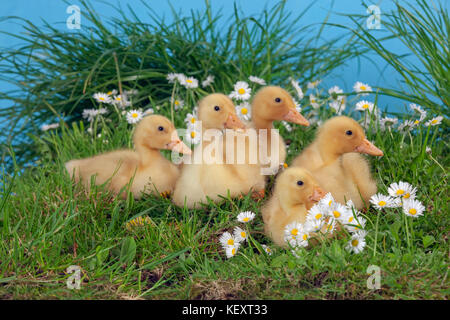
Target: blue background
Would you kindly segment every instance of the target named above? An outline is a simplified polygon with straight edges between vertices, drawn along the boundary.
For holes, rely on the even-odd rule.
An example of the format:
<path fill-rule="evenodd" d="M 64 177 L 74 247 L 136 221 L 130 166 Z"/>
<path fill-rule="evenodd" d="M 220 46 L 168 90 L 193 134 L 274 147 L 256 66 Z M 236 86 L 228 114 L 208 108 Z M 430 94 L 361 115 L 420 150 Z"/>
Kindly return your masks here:
<path fill-rule="evenodd" d="M 400 79 L 391 68 L 382 69 L 387 65 L 381 59 L 374 57 L 375 64 L 365 59 L 359 61 L 355 59 L 348 61 L 347 65 L 337 68 L 324 80 L 323 85 L 327 88 L 337 84 L 346 91 L 351 91 L 355 81 L 361 81 L 370 85 L 397 88 L 401 87 Z M 42 25 L 44 20 L 56 28 L 67 31 L 66 20 L 70 14 L 65 13 L 69 4 L 78 5 L 83 10 L 78 0 L 65 3 L 61 0 L 1 0 L 1 16 L 18 16 L 29 20 L 35 24 Z M 328 14 L 330 14 L 329 22 L 343 24 L 351 24 L 350 18 L 339 15 L 343 13 L 367 15 L 365 6 L 358 0 L 321 0 L 317 1 L 307 0 L 287 0 L 285 9 L 293 11 L 293 16 L 300 13 L 310 4 L 315 3 L 299 23 L 303 25 L 316 24 L 318 29 Z M 274 0 L 234 0 L 244 14 L 258 16 L 265 6 L 269 8 L 278 2 Z M 126 10 L 129 4 L 144 22 L 149 22 L 148 11 L 139 0 L 118 0 L 109 2 Z M 178 11 L 183 14 L 189 15 L 192 9 L 202 10 L 205 6 L 204 0 L 172 0 L 171 4 Z M 210 0 L 214 13 L 220 9 L 224 20 L 233 14 L 233 1 L 223 0 Z M 404 110 L 407 103 L 391 97 L 379 97 L 379 106 L 383 109 L 399 111 Z M 166 21 L 171 22 L 171 9 L 168 1 L 151 0 L 146 2 L 159 14 L 166 17 Z M 118 15 L 115 9 L 103 2 L 92 0 L 91 4 L 102 19 L 105 20 L 109 17 Z M 19 24 L 3 20 L 0 24 L 0 30 L 16 34 L 25 32 Z M 20 41 L 0 33 L 0 47 L 4 48 L 20 46 Z M 384 14 L 394 8 L 394 2 L 389 0 L 367 2 L 378 5 L 381 11 L 381 20 Z M 390 48 L 398 53 L 407 52 L 399 40 L 392 40 Z M 0 90 L 5 91 L 13 87 L 9 84 L 0 81 Z M 323 34 L 324 39 L 335 37 L 337 33 L 330 32 Z M 86 28 L 90 25 L 81 17 L 81 29 Z M 383 30 L 370 30 L 377 36 L 383 36 Z M 334 31 L 342 33 L 343 29 Z M 69 32 L 78 32 L 76 29 Z M 6 102 L 2 101 L 3 107 Z"/>

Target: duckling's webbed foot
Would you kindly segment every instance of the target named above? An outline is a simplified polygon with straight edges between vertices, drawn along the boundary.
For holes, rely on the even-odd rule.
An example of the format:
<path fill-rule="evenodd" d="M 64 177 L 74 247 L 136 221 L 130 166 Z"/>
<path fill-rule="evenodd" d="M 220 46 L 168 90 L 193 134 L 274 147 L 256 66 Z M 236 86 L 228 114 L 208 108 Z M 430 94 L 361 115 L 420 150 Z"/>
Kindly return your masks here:
<path fill-rule="evenodd" d="M 264 198 L 265 194 L 265 189 L 262 189 L 258 191 L 252 191 L 252 195 L 251 196 L 254 201 L 258 202 L 262 200 Z"/>

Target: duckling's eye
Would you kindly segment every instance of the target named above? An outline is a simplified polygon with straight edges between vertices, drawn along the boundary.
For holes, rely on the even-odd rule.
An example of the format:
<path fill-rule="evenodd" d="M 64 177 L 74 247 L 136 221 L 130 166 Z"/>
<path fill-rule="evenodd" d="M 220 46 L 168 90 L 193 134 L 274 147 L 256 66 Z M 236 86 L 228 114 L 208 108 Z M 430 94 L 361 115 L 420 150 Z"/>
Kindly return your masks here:
<path fill-rule="evenodd" d="M 160 126 L 158 128 L 159 131 L 163 131 L 164 129 L 164 127 Z"/>
<path fill-rule="evenodd" d="M 305 183 L 303 181 L 299 180 L 297 181 L 297 185 L 301 186 Z"/>
<path fill-rule="evenodd" d="M 280 101 L 281 103 L 281 98 L 277 97 L 276 99 L 275 97 L 275 102 L 279 103 Z"/>
<path fill-rule="evenodd" d="M 214 109 L 215 111 L 219 111 L 220 109 L 220 107 L 219 106 L 215 106 Z"/>
<path fill-rule="evenodd" d="M 350 135 L 352 135 L 352 131 L 351 130 L 347 130 L 349 131 L 346 131 L 346 135 L 352 136 Z"/>

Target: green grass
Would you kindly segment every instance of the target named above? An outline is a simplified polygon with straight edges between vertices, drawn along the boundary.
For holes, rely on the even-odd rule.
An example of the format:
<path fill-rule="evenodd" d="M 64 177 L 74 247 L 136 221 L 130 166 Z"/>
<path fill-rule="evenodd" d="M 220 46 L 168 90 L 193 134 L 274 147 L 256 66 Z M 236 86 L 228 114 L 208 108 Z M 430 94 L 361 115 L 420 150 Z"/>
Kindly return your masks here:
<path fill-rule="evenodd" d="M 448 146 L 438 125 L 427 132 L 424 126 L 410 135 L 397 132 L 368 131 L 368 137 L 386 153 L 381 159 L 370 159 L 380 192 L 386 192 L 389 183 L 401 180 L 407 181 L 418 187 L 418 197 L 427 207 L 425 215 L 417 219 L 405 219 L 399 208 L 378 214 L 374 208 L 365 213 L 368 220 L 367 246 L 362 254 L 351 254 L 344 249 L 348 238 L 329 240 L 304 252 L 300 258 L 296 258 L 287 250 L 276 248 L 264 234 L 260 211 L 261 203 L 256 203 L 249 197 L 239 200 L 226 199 L 220 204 L 210 204 L 199 210 L 187 210 L 174 206 L 168 199 L 147 195 L 141 200 L 121 200 L 97 188 L 88 193 L 79 186 L 73 186 L 63 167 L 64 161 L 129 145 L 132 129 L 122 120 L 116 128 L 104 127 L 100 138 L 88 133 L 81 123 L 69 129 L 62 126 L 60 134 L 50 132 L 36 142 L 42 151 L 40 162 L 14 179 L 6 175 L 4 186 L 12 186 L 12 190 L 3 190 L 0 251 L 0 298 L 117 299 L 139 298 L 160 299 L 304 299 L 386 299 L 442 299 L 448 296 L 448 238 L 449 226 L 447 181 L 443 166 L 448 165 Z M 238 224 L 236 217 L 239 211 L 251 210 L 257 213 L 257 218 L 247 226 L 251 237 L 248 245 L 243 245 L 236 256 L 227 260 L 218 242 L 218 237 Z M 290 133 L 280 126 L 283 136 L 291 142 L 288 162 L 313 138 L 316 128 L 296 128 Z M 65 271 L 69 265 L 79 265 L 83 271 L 82 290 L 69 290 L 65 283 L 68 276 Z M 382 289 L 373 291 L 366 288 L 368 265 L 380 266 Z M 150 223 L 140 228 L 127 230 L 126 223 L 137 216 L 150 217 Z M 261 244 L 268 244 L 275 252 L 270 257 L 262 251 Z M 433 154 L 422 154 L 426 135 Z M 171 114 L 167 108 L 163 113 Z"/>
<path fill-rule="evenodd" d="M 144 24 L 122 19 L 121 30 L 143 35 L 136 43 L 147 44 L 161 32 L 161 53 L 171 44 L 186 58 L 148 56 L 157 66 L 139 66 L 139 57 L 147 52 L 133 53 L 134 42 L 127 43 L 127 50 L 119 50 L 120 38 L 113 38 L 111 48 L 106 40 L 111 33 L 97 24 L 99 42 L 91 41 L 82 35 L 79 41 L 90 41 L 84 49 L 72 48 L 65 35 L 56 32 L 42 42 L 49 44 L 61 41 L 61 48 L 76 49 L 74 55 L 84 56 L 83 49 L 95 54 L 99 61 L 70 59 L 53 47 L 51 59 L 63 74 L 69 75 L 68 68 L 75 70 L 72 78 L 50 80 L 46 75 L 35 89 L 23 87 L 31 101 L 14 100 L 25 104 L 18 114 L 28 114 L 27 121 L 37 127 L 42 119 L 47 123 L 60 119 L 61 128 L 30 136 L 23 146 L 31 146 L 34 159 L 25 170 L 21 164 L 14 164 L 15 152 L 25 155 L 19 146 L 7 150 L 12 166 L 3 165 L 0 193 L 0 298 L 8 299 L 337 299 L 446 299 L 449 295 L 448 265 L 449 243 L 449 202 L 446 171 L 449 165 L 448 120 L 429 129 L 422 124 L 415 130 L 406 133 L 395 130 L 381 131 L 372 114 L 367 136 L 386 154 L 381 158 L 369 158 L 380 192 L 385 193 L 391 182 L 406 181 L 419 188 L 417 197 L 427 207 L 424 217 L 409 219 L 398 208 L 380 212 L 372 208 L 363 214 L 367 219 L 367 246 L 361 254 L 352 254 L 344 249 L 349 236 L 326 241 L 305 251 L 296 259 L 289 250 L 277 248 L 264 234 L 260 210 L 263 203 L 256 203 L 248 196 L 239 200 L 225 198 L 221 204 L 210 203 L 201 209 L 191 210 L 176 207 L 167 199 L 146 195 L 140 200 L 116 198 L 99 187 L 87 192 L 81 186 L 72 184 L 63 166 L 65 161 L 123 147 L 131 147 L 132 125 L 127 124 L 122 114 L 111 108 L 109 114 L 91 123 L 92 133 L 87 132 L 87 124 L 79 121 L 83 108 L 98 107 L 91 99 L 92 93 L 118 87 L 125 89 L 136 88 L 140 91 L 133 106 L 143 108 L 160 106 L 158 112 L 174 119 L 177 127 L 181 127 L 185 116 L 200 97 L 210 92 L 230 92 L 235 81 L 254 75 L 283 86 L 295 96 L 287 77 L 302 75 L 300 83 L 306 92 L 306 81 L 318 79 L 350 52 L 335 55 L 330 47 L 319 49 L 311 38 L 311 50 L 292 47 L 277 49 L 257 41 L 258 36 L 265 36 L 270 20 L 259 26 L 261 20 L 242 19 L 237 25 L 242 29 L 225 29 L 234 33 L 229 38 L 235 45 L 239 39 L 258 49 L 237 51 L 229 59 L 219 41 L 202 42 L 202 32 L 187 37 L 196 15 L 173 26 L 159 25 L 158 32 L 144 32 Z M 238 225 L 236 214 L 248 210 L 255 211 L 257 218 L 246 226 L 250 233 L 249 243 L 241 246 L 236 257 L 227 260 L 218 241 L 220 235 Z M 295 126 L 290 132 L 280 123 L 276 123 L 284 139 L 289 142 L 288 163 L 314 138 L 317 125 L 306 128 Z M 164 76 L 171 71 L 188 73 L 202 80 L 208 73 L 217 76 L 213 87 L 191 91 L 168 84 Z M 71 290 L 66 287 L 67 267 L 78 264 L 84 272 L 80 290 Z M 367 267 L 374 264 L 381 268 L 381 290 L 367 289 Z M 321 121 L 334 115 L 327 105 L 326 88 L 320 88 L 319 95 L 322 105 L 317 112 Z M 365 118 L 352 110 L 358 98 L 347 92 L 348 101 L 346 113 L 361 121 Z M 186 101 L 185 108 L 173 114 L 169 100 L 172 94 Z M 127 230 L 127 222 L 139 216 L 150 219 L 144 227 Z M 212 23 L 194 28 L 215 35 L 215 20 L 207 15 L 202 18 Z M 290 57 L 296 52 L 311 60 L 289 60 L 276 69 L 284 54 Z M 315 115 L 306 98 L 301 101 L 305 117 L 312 119 Z M 25 81 L 37 81 L 37 71 L 47 62 L 41 59 L 36 70 L 26 74 Z M 315 54 L 322 58 L 323 73 L 315 74 Z M 264 253 L 260 244 L 269 245 L 273 251 L 271 257 Z M 280 29 L 267 39 L 272 41 L 286 29 Z M 50 117 L 52 110 L 66 118 Z M 192 51 L 201 42 L 205 44 L 204 49 Z M 413 114 L 403 114 L 402 119 L 414 119 Z M 115 65 L 113 51 L 122 63 Z M 56 91 L 44 89 L 45 85 L 52 85 Z M 30 26 L 32 32 L 45 33 Z M 432 149 L 431 154 L 426 152 L 426 145 Z M 260 66 L 249 62 L 262 61 Z M 245 29 L 246 22 L 254 27 Z M 268 192 L 274 182 L 271 177 Z M 133 66 L 126 65 L 134 58 Z M 109 52 L 104 57 L 98 52 Z M 37 87 L 43 90 L 39 96 Z M 273 25 L 279 28 L 282 22 Z"/>

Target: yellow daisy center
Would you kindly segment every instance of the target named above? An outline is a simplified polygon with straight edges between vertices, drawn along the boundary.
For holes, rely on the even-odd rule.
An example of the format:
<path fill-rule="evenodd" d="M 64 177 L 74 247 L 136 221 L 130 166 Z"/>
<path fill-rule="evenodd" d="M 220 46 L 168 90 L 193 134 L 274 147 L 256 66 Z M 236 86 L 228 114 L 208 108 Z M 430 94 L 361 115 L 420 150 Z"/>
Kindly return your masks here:
<path fill-rule="evenodd" d="M 108 95 L 111 95 L 112 93 L 112 91 L 107 92 Z"/>
<path fill-rule="evenodd" d="M 362 107 L 365 109 L 368 109 L 369 107 L 369 105 L 368 104 L 364 104 Z"/>
<path fill-rule="evenodd" d="M 414 208 L 411 208 L 409 211 L 409 212 L 411 215 L 415 215 L 417 212 L 418 211 Z"/>
<path fill-rule="evenodd" d="M 104 101 L 106 99 L 103 97 L 99 97 L 99 101 L 100 100 Z"/>
<path fill-rule="evenodd" d="M 228 245 L 234 245 L 234 240 L 233 239 L 229 239 L 227 242 Z"/>
<path fill-rule="evenodd" d="M 398 195 L 401 195 L 405 193 L 406 192 L 402 189 L 400 189 L 396 191 L 397 196 Z"/>
<path fill-rule="evenodd" d="M 407 193 L 402 197 L 406 199 L 410 198 L 410 193 Z"/>
<path fill-rule="evenodd" d="M 308 238 L 307 234 L 304 234 L 302 238 L 304 238 L 302 239 L 306 241 Z"/>
<path fill-rule="evenodd" d="M 138 116 L 138 114 L 136 113 L 132 113 L 132 115 L 130 115 L 134 118 L 137 118 Z"/>
<path fill-rule="evenodd" d="M 236 250 L 234 247 L 231 252 L 233 256 L 234 254 L 235 256 Z"/>
<path fill-rule="evenodd" d="M 322 216 L 322 214 L 320 213 L 316 214 L 315 217 L 316 219 L 320 219 Z"/>
<path fill-rule="evenodd" d="M 177 105 L 179 105 L 181 103 L 177 100 L 175 100 L 174 104 Z"/>
<path fill-rule="evenodd" d="M 266 248 L 267 253 L 268 252 L 271 252 L 271 249 L 270 248 Z"/>
<path fill-rule="evenodd" d="M 119 101 L 121 100 L 121 97 L 116 97 L 116 100 Z"/>
<path fill-rule="evenodd" d="M 243 220 L 244 222 L 248 222 L 249 220 L 249 218 L 248 217 L 244 217 Z"/>
<path fill-rule="evenodd" d="M 436 124 L 438 121 L 439 120 L 433 119 L 431 122 L 432 124 Z"/>
<path fill-rule="evenodd" d="M 190 79 L 187 79 L 186 82 L 190 83 L 194 82 Z"/>
<path fill-rule="evenodd" d="M 352 222 L 353 221 L 353 217 L 350 217 L 348 220 L 348 222 Z"/>
<path fill-rule="evenodd" d="M 242 114 L 246 115 L 248 112 L 247 108 L 242 108 L 241 111 Z"/>
<path fill-rule="evenodd" d="M 240 233 L 242 238 L 246 238 L 246 233 L 244 232 L 242 232 Z"/>
<path fill-rule="evenodd" d="M 196 134 L 195 130 L 194 132 L 193 130 L 190 134 L 191 138 L 195 138 Z"/>
<path fill-rule="evenodd" d="M 238 90 L 238 93 L 242 95 L 245 94 L 246 90 L 245 92 L 245 89 L 241 88 Z"/>
<path fill-rule="evenodd" d="M 317 101 L 315 99 L 311 99 L 311 103 L 315 103 Z"/>
<path fill-rule="evenodd" d="M 363 85 L 359 87 L 361 88 L 360 89 L 363 91 L 367 90 L 365 89 L 367 88 Z"/>
<path fill-rule="evenodd" d="M 359 243 L 360 242 L 356 239 L 355 239 L 351 241 L 352 246 L 356 247 Z"/>
<path fill-rule="evenodd" d="M 298 229 L 294 228 L 296 229 L 292 229 L 291 232 L 292 235 L 295 236 L 298 234 Z"/>
<path fill-rule="evenodd" d="M 288 167 L 288 164 L 287 163 L 283 163 L 283 167 L 286 168 Z"/>
<path fill-rule="evenodd" d="M 335 218 L 339 218 L 341 215 L 341 213 L 335 210 L 334 212 L 333 210 L 333 214 Z"/>
<path fill-rule="evenodd" d="M 414 123 L 414 124 L 418 125 L 416 124 L 419 124 L 419 120 L 415 120 Z"/>
<path fill-rule="evenodd" d="M 193 116 L 190 121 L 191 123 L 195 123 L 196 121 L 196 120 Z"/>
<path fill-rule="evenodd" d="M 386 202 L 382 200 L 380 201 L 379 201 L 378 205 L 381 206 L 385 206 L 386 204 Z"/>
<path fill-rule="evenodd" d="M 330 200 L 328 204 L 330 207 L 332 203 L 332 200 Z"/>

